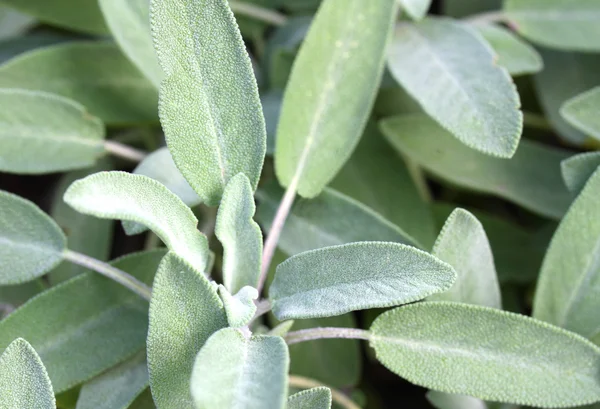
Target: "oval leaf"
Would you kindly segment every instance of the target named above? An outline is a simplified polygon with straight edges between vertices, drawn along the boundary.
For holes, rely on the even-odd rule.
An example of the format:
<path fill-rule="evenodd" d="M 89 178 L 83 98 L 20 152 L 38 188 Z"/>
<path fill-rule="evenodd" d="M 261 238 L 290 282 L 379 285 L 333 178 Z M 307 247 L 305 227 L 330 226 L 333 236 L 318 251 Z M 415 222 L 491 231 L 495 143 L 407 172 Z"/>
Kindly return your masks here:
<path fill-rule="evenodd" d="M 424 252 L 403 244 L 379 242 L 359 242 L 310 251 L 293 256 L 277 267 L 275 279 L 269 291 L 273 304 L 273 312 L 279 320 L 309 318 L 333 316 L 356 310 L 388 307 L 413 302 L 450 288 L 456 278 L 454 270 L 447 264 Z"/>
<path fill-rule="evenodd" d="M 587 152 L 575 155 L 566 159 L 561 162 L 561 172 L 565 183 L 571 192 L 578 193 L 582 190 L 588 180 L 600 165 L 600 152 Z"/>
<path fill-rule="evenodd" d="M 390 32 L 396 17 L 396 0 L 379 0 L 375 3 L 362 0 L 324 0 L 295 61 L 285 94 L 277 134 L 275 165 L 278 180 L 285 186 L 293 185 L 301 196 L 310 198 L 317 196 L 336 174 L 353 151 L 366 124 L 382 76 L 385 50 Z"/>
<path fill-rule="evenodd" d="M 497 65 L 491 48 L 472 30 L 449 19 L 425 19 L 419 23 L 403 23 L 397 27 L 393 42 L 388 52 L 388 67 L 392 75 L 421 105 L 426 112 L 467 146 L 489 155 L 506 158 L 512 157 L 520 140 L 522 125 L 519 96 L 509 74 Z"/>
<path fill-rule="evenodd" d="M 249 325 L 256 312 L 257 307 L 254 301 L 258 299 L 259 294 L 256 288 L 248 286 L 243 287 L 239 292 L 233 295 L 222 285 L 218 285 L 218 291 L 220 296 L 227 316 L 228 322 L 230 327 L 239 328 Z"/>
<path fill-rule="evenodd" d="M 464 304 L 441 302 L 426 302 L 398 308 L 385 313 L 376 319 L 371 328 L 371 345 L 375 349 L 378 360 L 395 373 L 415 384 L 450 393 L 464 394 L 487 400 L 507 402 L 539 407 L 568 407 L 592 403 L 600 400 L 600 383 L 598 379 L 600 368 L 600 349 L 580 336 L 531 318 L 490 308 Z"/>
<path fill-rule="evenodd" d="M 287 376 L 289 361 L 287 346 L 281 337 L 255 335 L 248 339 L 238 330 L 227 328 L 219 331 L 210 337 L 198 354 L 194 366 L 191 382 L 192 395 L 197 409 L 217 409 L 228 408 L 249 409 L 284 409 L 287 396 Z"/>
<path fill-rule="evenodd" d="M 331 390 L 326 387 L 315 387 L 317 388 L 308 389 L 290 396 L 287 402 L 287 409 L 330 409 L 332 404 L 332 397 Z"/>
<path fill-rule="evenodd" d="M 266 132 L 258 91 L 251 64 L 235 20 L 226 0 L 152 0 L 152 31 L 158 56 L 166 77 L 161 86 L 159 111 L 168 146 L 179 169 L 205 203 L 212 206 L 217 205 L 229 180 L 239 173 L 245 173 L 255 190 L 259 179 L 266 149 Z"/>
<path fill-rule="evenodd" d="M 572 125 L 587 135 L 600 140 L 600 119 L 597 117 L 600 110 L 600 87 L 596 87 L 573 98 L 564 103 L 560 110 L 560 114 Z"/>
<path fill-rule="evenodd" d="M 450 394 L 434 391 L 429 391 L 426 395 L 427 400 L 437 409 L 488 409 L 487 405 L 481 399 L 463 395 Z"/>
<path fill-rule="evenodd" d="M 66 239 L 59 227 L 50 217 L 39 209 L 36 205 L 29 201 L 7 192 L 0 191 L 0 253 L 2 264 L 0 271 L 0 285 L 16 284 L 32 280 L 44 274 L 56 266 L 62 259 L 62 254 L 66 247 Z"/>

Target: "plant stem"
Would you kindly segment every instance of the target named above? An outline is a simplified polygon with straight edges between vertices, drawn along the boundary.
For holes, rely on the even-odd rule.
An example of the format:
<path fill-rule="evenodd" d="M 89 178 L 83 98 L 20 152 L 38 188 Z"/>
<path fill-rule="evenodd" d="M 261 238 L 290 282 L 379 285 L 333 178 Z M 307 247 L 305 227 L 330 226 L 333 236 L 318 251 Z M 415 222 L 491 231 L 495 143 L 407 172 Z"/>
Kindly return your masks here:
<path fill-rule="evenodd" d="M 134 277 L 129 274 L 106 263 L 83 254 L 69 250 L 67 250 L 63 253 L 64 259 L 65 259 L 73 263 L 97 272 L 115 281 L 131 290 L 150 302 L 151 296 L 151 288 Z"/>
<path fill-rule="evenodd" d="M 498 10 L 496 11 L 491 11 L 478 14 L 472 16 L 465 19 L 466 22 L 472 24 L 487 24 L 503 22 L 507 22 L 508 18 L 504 12 Z"/>
<path fill-rule="evenodd" d="M 134 162 L 138 163 L 142 161 L 147 155 L 147 153 L 124 144 L 111 140 L 105 140 L 104 145 L 106 151 L 115 156 Z"/>
<path fill-rule="evenodd" d="M 424 202 L 429 203 L 433 201 L 431 193 L 428 186 L 426 178 L 423 171 L 416 162 L 407 156 L 403 156 L 403 158 L 409 173 L 414 182 L 418 192 Z"/>
<path fill-rule="evenodd" d="M 284 25 L 287 21 L 287 17 L 284 15 L 272 10 L 247 3 L 238 1 L 230 1 L 229 6 L 234 13 L 243 15 L 254 18 L 261 21 L 278 26 Z"/>
<path fill-rule="evenodd" d="M 293 375 L 289 375 L 288 382 L 290 386 L 295 388 L 302 389 L 307 389 L 324 386 L 330 389 L 331 391 L 333 401 L 337 402 L 341 406 L 347 409 L 359 409 L 361 408 L 357 405 L 342 392 L 330 386 L 323 384 L 318 381 L 308 378 L 300 376 Z"/>
<path fill-rule="evenodd" d="M 371 335 L 369 331 L 361 329 L 349 328 L 325 327 L 321 327 L 319 328 L 314 328 L 290 332 L 285 337 L 286 343 L 290 345 L 301 342 L 320 339 L 339 338 L 350 339 L 371 340 Z"/>
<path fill-rule="evenodd" d="M 548 131 L 553 131 L 553 127 L 544 116 L 535 113 L 527 112 L 523 112 L 523 122 L 524 126 L 537 129 Z"/>

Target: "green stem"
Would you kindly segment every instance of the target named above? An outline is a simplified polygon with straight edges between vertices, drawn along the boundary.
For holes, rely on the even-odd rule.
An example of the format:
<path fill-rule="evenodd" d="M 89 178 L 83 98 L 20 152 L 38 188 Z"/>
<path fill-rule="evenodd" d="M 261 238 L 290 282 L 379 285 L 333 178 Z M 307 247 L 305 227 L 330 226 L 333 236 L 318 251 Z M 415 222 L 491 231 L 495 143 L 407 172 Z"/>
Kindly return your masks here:
<path fill-rule="evenodd" d="M 275 11 L 251 4 L 239 1 L 230 1 L 229 6 L 234 13 L 243 15 L 254 18 L 263 22 L 279 26 L 286 24 L 287 20 L 286 16 Z"/>
<path fill-rule="evenodd" d="M 335 338 L 350 339 L 371 340 L 371 333 L 367 330 L 351 328 L 323 327 L 313 328 L 295 331 L 289 333 L 285 336 L 286 344 L 291 345 L 296 343 L 320 339 L 328 339 Z"/>
<path fill-rule="evenodd" d="M 142 161 L 147 155 L 147 153 L 124 144 L 111 140 L 106 140 L 104 143 L 105 150 L 109 153 L 115 156 L 134 162 L 138 163 Z"/>
<path fill-rule="evenodd" d="M 534 113 L 527 112 L 523 112 L 523 120 L 524 126 L 537 129 L 548 131 L 553 131 L 553 127 L 544 116 Z"/>
<path fill-rule="evenodd" d="M 289 375 L 288 380 L 289 386 L 300 389 L 308 389 L 318 387 L 326 387 L 330 389 L 332 395 L 332 399 L 341 406 L 346 409 L 362 409 L 345 395 L 345 394 L 338 390 L 328 385 L 326 385 L 316 380 L 300 376 L 293 375 Z"/>

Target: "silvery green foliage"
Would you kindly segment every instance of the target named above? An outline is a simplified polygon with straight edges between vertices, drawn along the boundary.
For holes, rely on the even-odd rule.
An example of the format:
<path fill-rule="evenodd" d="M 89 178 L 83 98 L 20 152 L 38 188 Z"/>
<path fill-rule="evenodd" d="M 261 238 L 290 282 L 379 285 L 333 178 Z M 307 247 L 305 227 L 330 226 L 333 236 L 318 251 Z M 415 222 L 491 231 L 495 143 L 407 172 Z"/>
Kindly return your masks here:
<path fill-rule="evenodd" d="M 191 391 L 197 409 L 217 409 L 228 408 L 251 409 L 284 409 L 287 397 L 287 375 L 289 362 L 287 346 L 281 337 L 259 335 L 248 338 L 237 329 L 227 328 L 217 332 L 209 338 L 196 357 L 191 380 Z"/>
<path fill-rule="evenodd" d="M 596 87 L 577 96 L 565 102 L 560 111 L 561 115 L 572 125 L 587 135 L 600 140 L 600 120 L 597 113 L 600 109 L 600 87 Z M 600 14 L 600 6 L 599 11 Z"/>
<path fill-rule="evenodd" d="M 428 10 L 431 5 L 432 0 L 397 0 L 400 5 L 402 10 L 409 14 L 412 19 L 417 20 L 421 20 L 426 15 Z"/>
<path fill-rule="evenodd" d="M 166 75 L 161 86 L 159 111 L 168 146 L 179 169 L 206 204 L 217 205 L 229 180 L 242 171 L 250 180 L 252 187 L 256 188 L 261 171 L 266 148 L 266 131 L 256 84 L 251 65 L 235 20 L 226 0 L 152 0 L 151 5 L 152 32 L 158 59 Z M 182 37 L 195 41 L 181 41 Z"/>
<path fill-rule="evenodd" d="M 561 162 L 561 170 L 564 181 L 569 190 L 576 193 L 581 191 L 590 177 L 600 165 L 600 152 L 586 152 L 567 158 Z"/>
<path fill-rule="evenodd" d="M 332 400 L 331 389 L 324 387 L 317 387 L 299 392 L 289 397 L 287 403 L 287 409 L 331 409 Z"/>
<path fill-rule="evenodd" d="M 444 393 L 435 391 L 429 391 L 426 395 L 428 401 L 437 409 L 488 409 L 487 405 L 482 400 L 468 396 Z"/>
<path fill-rule="evenodd" d="M 223 285 L 219 285 L 218 289 L 227 317 L 228 322 L 230 327 L 239 328 L 248 325 L 256 312 L 257 308 L 254 301 L 258 299 L 258 292 L 255 288 L 248 286 L 243 287 L 233 296 Z"/>
<path fill-rule="evenodd" d="M 55 409 L 56 405 L 51 382 L 40 358 L 28 342 L 23 339 L 18 338 L 8 346 L 0 356 L 0 409 Z"/>

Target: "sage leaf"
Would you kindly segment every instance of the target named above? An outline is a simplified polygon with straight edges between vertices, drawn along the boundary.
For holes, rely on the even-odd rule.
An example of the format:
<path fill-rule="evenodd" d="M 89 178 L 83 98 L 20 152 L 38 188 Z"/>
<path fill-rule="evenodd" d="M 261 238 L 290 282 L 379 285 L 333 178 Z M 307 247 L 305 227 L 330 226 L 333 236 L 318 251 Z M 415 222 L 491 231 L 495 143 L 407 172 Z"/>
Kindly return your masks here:
<path fill-rule="evenodd" d="M 226 0 L 153 0 L 151 4 L 152 10 L 152 32 L 159 61 L 166 75 L 161 87 L 159 111 L 168 146 L 179 169 L 204 202 L 211 206 L 217 205 L 229 180 L 240 172 L 246 174 L 255 190 L 261 172 L 266 148 L 266 131 L 256 83 L 249 58 L 234 18 Z M 180 41 L 184 37 L 195 41 Z"/>
<path fill-rule="evenodd" d="M 334 177 L 353 151 L 366 124 L 383 71 L 385 48 L 396 17 L 397 0 L 382 0 L 375 2 L 366 2 L 362 0 L 325 0 L 320 7 L 295 61 L 285 93 L 277 134 L 275 158 L 275 169 L 279 182 L 286 187 L 293 185 L 301 196 L 308 198 L 316 197 Z"/>
<path fill-rule="evenodd" d="M 510 74 L 514 76 L 537 73 L 543 69 L 543 61 L 541 57 L 534 47 L 523 41 L 509 30 L 501 26 L 490 24 L 478 25 L 474 26 L 493 49 L 497 56 L 497 60 L 498 64 L 507 69 Z"/>
<path fill-rule="evenodd" d="M 63 197 L 65 202 L 81 213 L 93 215 L 100 218 L 126 220 L 144 224 L 154 231 L 169 248 L 186 260 L 194 267 L 200 271 L 205 271 L 208 259 L 208 243 L 206 237 L 197 230 L 197 219 L 190 209 L 173 193 L 160 183 L 148 177 L 115 171 L 116 172 L 101 172 L 87 177 L 72 184 Z"/>
<path fill-rule="evenodd" d="M 572 196 L 565 187 L 560 174 L 560 162 L 570 156 L 569 152 L 552 148 L 527 140 L 521 141 L 519 148 L 511 160 L 493 158 L 473 150 L 456 141 L 450 134 L 424 115 L 406 115 L 384 119 L 379 125 L 388 140 L 396 149 L 439 178 L 469 189 L 498 196 L 513 202 L 533 212 L 554 219 L 560 219 L 570 204 Z"/>
<path fill-rule="evenodd" d="M 237 294 L 233 295 L 222 285 L 219 285 L 218 290 L 226 313 L 229 326 L 235 328 L 240 328 L 248 325 L 256 313 L 257 307 L 254 302 L 254 300 L 258 299 L 259 294 L 256 288 L 248 286 L 241 288 Z"/>
<path fill-rule="evenodd" d="M 600 319 L 597 312 L 600 307 L 600 268 L 597 263 L 600 252 L 600 221 L 594 216 L 597 212 L 597 199 L 600 194 L 600 171 L 595 171 L 562 220 L 552 239 L 542 266 L 534 300 L 533 316 L 582 335 L 600 344 Z"/>
<path fill-rule="evenodd" d="M 426 395 L 427 400 L 437 409 L 488 409 L 487 405 L 480 399 L 468 396 L 452 394 L 434 391 L 429 391 Z"/>
<path fill-rule="evenodd" d="M 600 87 L 596 87 L 573 98 L 564 103 L 560 110 L 560 114 L 573 126 L 586 134 L 596 139 L 600 139 L 600 121 L 597 114 L 600 109 Z"/>
<path fill-rule="evenodd" d="M 13 408 L 26 409 L 55 409 L 56 405 L 52 385 L 40 357 L 28 342 L 20 338 L 10 344 L 0 357 L 0 407 L 7 409 Z"/>
<path fill-rule="evenodd" d="M 517 91 L 508 73 L 497 65 L 492 50 L 474 30 L 448 19 L 440 18 L 429 18 L 419 23 L 401 23 L 396 29 L 394 39 L 388 52 L 388 67 L 392 75 L 421 105 L 425 112 L 467 146 L 489 155 L 505 158 L 512 157 L 518 145 L 522 129 L 522 114 L 519 110 L 520 103 Z M 495 95 L 492 100 L 488 95 Z"/>
<path fill-rule="evenodd" d="M 85 106 L 91 114 L 98 117 L 108 125 L 125 125 L 137 123 L 147 124 L 157 122 L 157 113 L 158 97 L 156 89 L 122 53 L 114 43 L 97 41 L 84 42 L 80 41 L 40 48 L 17 56 L 0 67 L 0 88 L 19 88 L 54 93 L 74 100 Z"/>
<path fill-rule="evenodd" d="M 287 409 L 330 409 L 332 404 L 332 397 L 331 390 L 326 387 L 317 387 L 311 389 L 305 390 L 292 395 L 288 398 L 287 405 Z"/>
<path fill-rule="evenodd" d="M 158 88 L 163 76 L 163 72 L 159 65 L 153 45 L 150 26 L 150 0 L 99 0 L 98 3 L 113 36 L 125 54 L 145 76 L 149 80 Z"/>
<path fill-rule="evenodd" d="M 223 305 L 214 289 L 201 272 L 195 271 L 189 264 L 170 252 L 161 263 L 154 282 L 152 299 L 150 304 L 149 325 L 147 344 L 147 355 L 151 389 L 157 409 L 195 409 L 190 390 L 190 378 L 196 355 L 201 348 L 213 333 L 228 325 Z"/>
<path fill-rule="evenodd" d="M 287 397 L 287 376 L 289 361 L 287 346 L 281 337 L 259 335 L 247 338 L 237 329 L 227 328 L 219 331 L 210 337 L 196 358 L 191 380 L 192 395 L 197 409 L 218 409 L 235 407 L 241 409 L 284 409 Z"/>
<path fill-rule="evenodd" d="M 60 263 L 62 259 L 62 254 L 66 247 L 66 239 L 59 227 L 50 217 L 39 209 L 34 203 L 15 195 L 0 190 L 0 259 L 2 263 L 0 271 L 0 285 L 17 284 L 32 280 L 46 273 Z"/>
<path fill-rule="evenodd" d="M 427 12 L 431 5 L 432 0 L 398 0 L 403 10 L 414 20 L 420 20 L 424 18 Z"/>
<path fill-rule="evenodd" d="M 424 302 L 394 309 L 383 314 L 375 320 L 370 330 L 372 334 L 370 342 L 376 352 L 378 360 L 395 373 L 413 383 L 443 392 L 469 395 L 483 399 L 539 407 L 567 407 L 592 403 L 600 400 L 600 384 L 597 379 L 600 368 L 600 349 L 585 339 L 575 334 L 525 316 L 484 307 L 465 304 L 442 302 Z"/>
<path fill-rule="evenodd" d="M 571 192 L 578 193 L 582 190 L 588 180 L 600 165 L 600 152 L 586 152 L 584 153 L 578 154 L 566 159 L 561 162 L 561 170 L 564 181 L 566 185 Z"/>
<path fill-rule="evenodd" d="M 218 210 L 215 228 L 215 234 L 223 246 L 224 251 L 222 272 L 224 285 L 232 293 L 236 293 L 246 286 L 257 287 L 260 275 L 262 251 L 263 247 L 262 234 L 260 228 L 253 218 L 256 209 L 253 194 L 253 189 L 249 180 L 244 174 L 239 174 L 230 179 L 223 194 L 221 204 Z"/>
<path fill-rule="evenodd" d="M 132 402 L 148 387 L 148 373 L 145 355 L 143 352 L 137 354 L 132 358 L 114 367 L 83 385 L 79 394 L 76 409 L 127 409 Z"/>
<path fill-rule="evenodd" d="M 111 280 L 94 272 L 87 272 L 48 290 L 34 298 L 0 322 L 0 349 L 6 347 L 15 337 L 23 337 L 29 340 L 44 361 L 56 392 L 62 392 L 95 376 L 132 356 L 136 352 L 143 349 L 148 326 L 147 322 L 147 303 L 134 293 Z M 150 284 L 161 259 L 165 254 L 163 250 L 133 254 L 114 261 L 110 264 L 127 272 L 146 284 Z"/>
<path fill-rule="evenodd" d="M 334 246 L 306 252 L 293 256 L 277 267 L 275 278 L 269 290 L 274 315 L 280 320 L 324 317 L 340 315 L 351 311 L 381 307 L 388 307 L 417 301 L 435 293 L 447 290 L 455 282 L 456 274 L 451 266 L 424 252 L 403 244 L 380 242 L 359 242 L 338 246 Z"/>
<path fill-rule="evenodd" d="M 455 209 L 448 218 L 433 248 L 432 255 L 451 265 L 457 271 L 457 279 L 448 291 L 433 295 L 428 299 L 439 301 L 455 301 L 501 309 L 501 296 L 491 247 L 483 227 L 476 217 L 464 209 Z"/>
<path fill-rule="evenodd" d="M 0 41 L 22 36 L 23 35 L 36 24 L 36 20 L 32 17 L 22 13 L 4 5 L 0 5 Z"/>
<path fill-rule="evenodd" d="M 284 321 L 275 326 L 271 329 L 268 331 L 267 335 L 277 336 L 284 337 L 292 328 L 295 322 L 294 320 L 287 320 L 289 321 Z"/>
<path fill-rule="evenodd" d="M 0 89 L 0 171 L 13 173 L 28 174 L 48 173 L 88 167 L 92 166 L 104 152 L 104 126 L 98 119 L 88 114 L 83 106 L 71 100 L 49 93 L 15 89 Z"/>
<path fill-rule="evenodd" d="M 515 23 L 516 30 L 525 37 L 541 45 L 560 49 L 585 51 L 589 52 L 600 51 L 600 46 L 595 40 L 600 34 L 600 28 L 597 23 L 600 16 L 600 4 L 594 0 L 579 0 L 575 1 L 553 0 L 505 0 L 503 8 L 508 18 Z"/>

